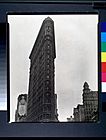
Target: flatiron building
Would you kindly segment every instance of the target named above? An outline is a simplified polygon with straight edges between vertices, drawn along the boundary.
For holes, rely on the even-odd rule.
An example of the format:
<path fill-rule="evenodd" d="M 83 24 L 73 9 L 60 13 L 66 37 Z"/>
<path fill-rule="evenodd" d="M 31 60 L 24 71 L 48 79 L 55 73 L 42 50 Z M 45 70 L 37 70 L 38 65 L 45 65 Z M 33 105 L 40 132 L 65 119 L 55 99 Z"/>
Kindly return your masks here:
<path fill-rule="evenodd" d="M 30 61 L 30 65 L 29 84 L 28 98 L 27 115 L 27 121 L 32 122 L 53 122 L 58 121 L 57 106 L 57 96 L 55 93 L 55 79 L 54 81 L 55 73 L 55 68 L 54 61 L 56 57 L 55 44 L 54 24 L 54 21 L 49 17 L 47 17 L 43 22 L 42 24 L 36 40 L 34 44 L 33 48 L 29 57 Z"/>

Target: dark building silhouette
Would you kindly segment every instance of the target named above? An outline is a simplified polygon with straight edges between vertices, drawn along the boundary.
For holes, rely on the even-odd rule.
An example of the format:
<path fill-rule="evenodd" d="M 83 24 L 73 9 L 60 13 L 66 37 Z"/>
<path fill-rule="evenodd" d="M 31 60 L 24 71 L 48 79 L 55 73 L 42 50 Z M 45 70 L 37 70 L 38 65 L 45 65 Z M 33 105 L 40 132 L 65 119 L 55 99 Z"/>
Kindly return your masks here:
<path fill-rule="evenodd" d="M 55 39 L 54 28 L 54 24 L 53 20 L 49 17 L 47 17 L 43 22 L 42 24 L 36 40 L 34 44 L 33 48 L 29 57 L 30 61 L 30 68 L 29 85 L 28 98 L 27 117 L 27 121 L 34 122 L 45 122 L 58 121 L 57 106 L 57 96 L 55 93 L 55 86 L 54 88 L 55 83 L 54 78 L 54 74 L 55 70 L 54 61 L 56 57 L 55 46 Z"/>
<path fill-rule="evenodd" d="M 27 111 L 27 94 L 21 94 L 18 96 L 17 103 L 17 108 L 15 114 L 15 122 L 22 122 L 26 121 Z"/>

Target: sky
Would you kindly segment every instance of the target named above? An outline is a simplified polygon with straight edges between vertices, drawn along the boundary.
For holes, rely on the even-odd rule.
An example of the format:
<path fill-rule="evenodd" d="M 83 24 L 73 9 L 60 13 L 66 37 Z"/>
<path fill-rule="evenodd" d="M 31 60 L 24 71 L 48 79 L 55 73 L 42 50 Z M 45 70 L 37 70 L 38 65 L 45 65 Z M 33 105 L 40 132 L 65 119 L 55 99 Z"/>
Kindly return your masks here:
<path fill-rule="evenodd" d="M 47 16 L 51 17 L 54 22 L 55 38 L 56 55 L 55 64 L 55 92 L 57 95 L 57 105 L 59 117 L 59 121 L 66 122 L 67 118 L 73 115 L 73 108 L 78 106 L 77 105 L 82 103 L 82 95 L 83 85 L 85 81 L 87 81 L 91 90 L 98 90 L 98 78 L 97 74 L 99 69 L 97 69 L 98 65 L 97 33 L 98 15 L 90 15 L 85 15 L 8 15 L 8 21 L 10 29 L 10 86 L 10 122 L 14 122 L 15 116 L 15 112 L 17 105 L 17 98 L 19 94 L 24 93 L 28 94 L 29 77 L 29 73 L 30 63 L 29 56 L 33 47 L 35 41 L 43 21 Z"/>

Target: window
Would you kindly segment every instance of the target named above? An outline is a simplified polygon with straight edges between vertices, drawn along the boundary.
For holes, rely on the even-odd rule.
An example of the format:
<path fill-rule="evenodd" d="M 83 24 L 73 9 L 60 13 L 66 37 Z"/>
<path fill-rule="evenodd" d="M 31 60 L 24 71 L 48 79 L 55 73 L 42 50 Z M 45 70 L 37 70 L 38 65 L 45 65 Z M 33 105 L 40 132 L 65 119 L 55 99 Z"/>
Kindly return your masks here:
<path fill-rule="evenodd" d="M 47 73 L 50 73 L 49 69 L 48 71 L 47 69 Z"/>
<path fill-rule="evenodd" d="M 49 119 L 50 117 L 50 115 L 48 114 L 46 114 L 46 119 Z"/>
<path fill-rule="evenodd" d="M 48 69 L 50 66 L 51 65 L 47 65 Z"/>
<path fill-rule="evenodd" d="M 49 54 L 50 52 L 48 49 L 47 53 Z"/>
<path fill-rule="evenodd" d="M 49 35 L 48 37 L 47 35 L 47 39 L 50 39 Z"/>
<path fill-rule="evenodd" d="M 49 44 L 48 47 L 47 45 L 48 49 L 50 48 Z"/>
<path fill-rule="evenodd" d="M 49 75 L 47 75 L 48 80 L 49 79 Z"/>
<path fill-rule="evenodd" d="M 46 85 L 50 84 L 50 81 L 48 79 L 46 82 Z"/>
<path fill-rule="evenodd" d="M 51 93 L 47 92 L 45 94 L 45 103 L 50 103 L 51 101 L 50 94 Z"/>

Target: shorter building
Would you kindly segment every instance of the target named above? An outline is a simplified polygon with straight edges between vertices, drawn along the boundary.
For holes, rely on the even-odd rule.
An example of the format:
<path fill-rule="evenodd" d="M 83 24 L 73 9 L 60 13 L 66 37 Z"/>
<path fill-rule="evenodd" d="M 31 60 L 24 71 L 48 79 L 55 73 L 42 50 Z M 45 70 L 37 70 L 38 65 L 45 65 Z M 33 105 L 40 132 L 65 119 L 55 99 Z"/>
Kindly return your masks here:
<path fill-rule="evenodd" d="M 78 108 L 74 108 L 73 114 L 74 116 L 74 121 L 79 121 L 79 115 Z"/>
<path fill-rule="evenodd" d="M 73 112 L 75 113 L 73 113 L 74 117 L 74 119 L 72 120 L 76 121 L 81 122 L 79 121 L 84 121 L 85 120 L 84 111 L 84 106 L 79 104 L 78 104 L 76 109 L 75 107 Z"/>
<path fill-rule="evenodd" d="M 93 91 L 89 89 L 89 86 L 87 82 L 85 82 L 83 88 L 84 86 L 83 93 L 83 103 L 84 107 L 85 121 L 92 121 L 93 115 L 94 114 L 96 114 L 93 112 L 98 112 L 98 92 L 97 91 Z"/>
<path fill-rule="evenodd" d="M 73 121 L 76 122 L 97 122 L 98 120 L 98 92 L 96 91 L 92 91 L 89 87 L 88 83 L 86 81 L 83 86 L 83 95 L 82 93 L 83 97 L 83 103 L 82 105 L 78 104 L 77 107 L 73 109 L 73 114 L 74 116 Z"/>
<path fill-rule="evenodd" d="M 15 114 L 15 122 L 22 122 L 26 121 L 27 111 L 27 94 L 21 94 L 18 96 L 17 107 Z"/>

